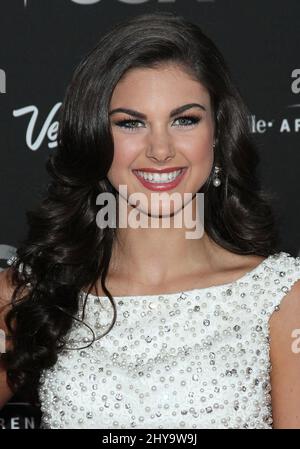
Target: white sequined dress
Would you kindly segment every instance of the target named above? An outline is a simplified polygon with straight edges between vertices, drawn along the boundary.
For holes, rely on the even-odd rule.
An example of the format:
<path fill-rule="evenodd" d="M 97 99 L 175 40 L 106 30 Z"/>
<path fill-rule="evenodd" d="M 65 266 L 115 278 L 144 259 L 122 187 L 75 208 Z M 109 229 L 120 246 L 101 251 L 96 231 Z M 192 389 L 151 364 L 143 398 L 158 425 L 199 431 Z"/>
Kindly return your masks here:
<path fill-rule="evenodd" d="M 122 429 L 141 428 L 145 429 L 256 428 L 272 428 L 269 344 L 269 319 L 272 313 L 280 309 L 280 302 L 300 277 L 300 258 L 281 252 L 267 258 L 255 268 L 236 281 L 231 283 L 170 294 L 114 297 L 117 308 L 117 319 L 111 331 L 85 349 L 64 349 L 59 353 L 57 363 L 51 368 L 42 372 L 39 392 L 42 414 L 41 428 L 69 428 Z M 86 305 L 84 320 L 93 330 L 97 339 L 108 328 L 113 316 L 112 305 L 107 297 L 97 297 L 90 294 Z M 88 345 L 92 340 L 92 334 L 89 328 L 76 321 L 68 334 L 68 348 L 76 348 Z M 81 291 L 78 318 L 81 319 L 84 296 Z"/>

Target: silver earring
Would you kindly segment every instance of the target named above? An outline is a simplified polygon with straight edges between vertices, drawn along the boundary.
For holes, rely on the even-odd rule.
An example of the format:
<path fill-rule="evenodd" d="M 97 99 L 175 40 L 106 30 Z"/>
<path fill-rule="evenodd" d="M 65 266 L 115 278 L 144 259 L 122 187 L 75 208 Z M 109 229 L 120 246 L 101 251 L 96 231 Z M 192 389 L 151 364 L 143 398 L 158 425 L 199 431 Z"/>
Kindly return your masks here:
<path fill-rule="evenodd" d="M 218 176 L 219 172 L 220 174 L 221 169 L 220 167 L 216 165 L 214 168 L 213 180 L 213 184 L 215 187 L 219 187 L 221 184 L 221 180 Z"/>

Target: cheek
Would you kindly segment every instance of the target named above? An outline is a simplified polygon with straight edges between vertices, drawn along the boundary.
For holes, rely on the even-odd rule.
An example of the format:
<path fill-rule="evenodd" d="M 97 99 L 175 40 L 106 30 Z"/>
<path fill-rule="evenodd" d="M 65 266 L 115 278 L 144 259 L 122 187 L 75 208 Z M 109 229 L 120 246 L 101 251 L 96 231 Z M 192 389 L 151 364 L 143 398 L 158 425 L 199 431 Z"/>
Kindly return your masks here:
<path fill-rule="evenodd" d="M 189 161 L 192 165 L 197 165 L 201 164 L 201 166 L 212 163 L 214 155 L 213 152 L 213 142 L 210 136 L 202 136 L 196 135 L 182 141 L 181 147 L 184 153 Z"/>
<path fill-rule="evenodd" d="M 122 135 L 122 136 L 117 133 L 116 132 L 113 138 L 114 144 L 114 159 L 113 163 L 117 166 L 122 167 L 127 167 L 132 163 L 139 153 L 142 147 L 141 137 L 136 136 L 132 136 Z"/>
<path fill-rule="evenodd" d="M 185 141 L 184 152 L 189 163 L 191 167 L 189 182 L 191 183 L 189 187 L 193 191 L 198 189 L 205 183 L 209 176 L 211 172 L 213 164 L 214 158 L 214 154 L 212 146 L 213 142 L 210 136 L 204 137 L 202 134 L 201 137 L 198 135 L 188 141 Z"/>
<path fill-rule="evenodd" d="M 126 139 L 120 139 L 114 138 L 114 156 L 112 164 L 108 172 L 107 177 L 112 184 L 115 185 L 119 183 L 128 173 L 128 171 L 132 165 L 136 157 L 138 152 L 132 140 Z"/>

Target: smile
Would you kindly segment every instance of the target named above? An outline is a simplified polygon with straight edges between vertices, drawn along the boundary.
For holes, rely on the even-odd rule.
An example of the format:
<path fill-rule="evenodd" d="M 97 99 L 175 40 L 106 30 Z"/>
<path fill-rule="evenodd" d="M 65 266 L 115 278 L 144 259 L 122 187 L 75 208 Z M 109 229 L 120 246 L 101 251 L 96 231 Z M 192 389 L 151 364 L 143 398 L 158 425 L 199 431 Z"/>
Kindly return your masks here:
<path fill-rule="evenodd" d="M 133 172 L 145 187 L 151 190 L 167 190 L 175 188 L 179 184 L 185 173 L 187 169 L 186 167 L 179 169 L 174 171 L 162 173 L 150 172 L 145 172 L 138 170 L 133 170 Z"/>
<path fill-rule="evenodd" d="M 167 173 L 162 173 L 162 174 L 147 172 L 137 171 L 136 173 L 140 176 L 144 178 L 146 180 L 150 182 L 157 183 L 165 183 L 170 182 L 177 178 L 179 176 L 183 169 L 181 169 L 176 171 Z"/>

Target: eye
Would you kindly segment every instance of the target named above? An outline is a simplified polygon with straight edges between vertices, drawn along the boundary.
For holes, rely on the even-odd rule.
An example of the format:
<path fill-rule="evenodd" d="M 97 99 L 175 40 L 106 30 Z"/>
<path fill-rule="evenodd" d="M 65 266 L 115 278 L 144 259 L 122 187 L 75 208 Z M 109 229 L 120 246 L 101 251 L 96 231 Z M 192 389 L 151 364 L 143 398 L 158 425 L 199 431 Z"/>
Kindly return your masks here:
<path fill-rule="evenodd" d="M 199 121 L 200 123 L 201 118 L 197 116 L 192 116 L 192 115 L 190 116 L 183 116 L 176 119 L 175 122 L 178 121 L 182 122 L 181 123 L 180 127 L 183 126 L 183 127 L 192 126 L 196 125 Z"/>
<path fill-rule="evenodd" d="M 135 125 L 139 123 L 143 123 L 141 121 L 137 120 L 129 119 L 131 120 L 125 119 L 123 120 L 122 120 L 115 122 L 115 125 L 119 127 L 124 128 L 130 131 L 131 131 L 139 127 L 135 126 Z"/>
<path fill-rule="evenodd" d="M 115 125 L 121 128 L 125 129 L 129 131 L 133 131 L 136 129 L 144 126 L 143 122 L 139 120 L 128 119 L 125 119 L 114 122 Z M 180 121 L 179 127 L 183 127 L 194 126 L 199 122 L 200 122 L 201 118 L 197 116 L 190 115 L 188 116 L 182 116 L 177 118 L 174 122 L 179 121 Z M 138 126 L 136 125 L 140 124 L 143 126 Z"/>

